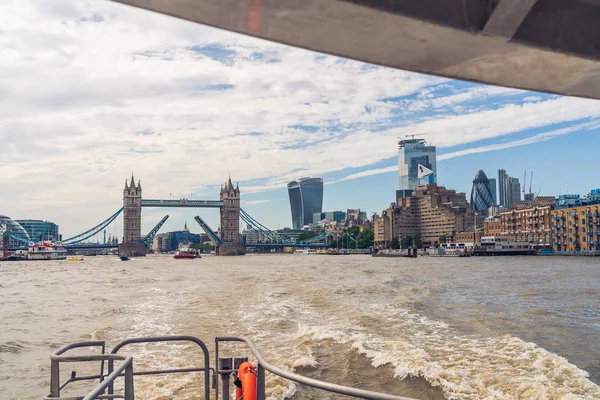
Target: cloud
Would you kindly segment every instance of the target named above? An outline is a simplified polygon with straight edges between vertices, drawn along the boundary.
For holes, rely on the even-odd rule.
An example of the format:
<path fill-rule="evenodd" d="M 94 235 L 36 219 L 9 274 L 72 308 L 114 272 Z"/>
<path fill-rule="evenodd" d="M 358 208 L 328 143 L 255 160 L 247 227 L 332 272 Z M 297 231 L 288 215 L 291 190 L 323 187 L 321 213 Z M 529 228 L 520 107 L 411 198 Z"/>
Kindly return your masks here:
<path fill-rule="evenodd" d="M 263 204 L 268 203 L 272 201 L 272 199 L 264 199 L 262 200 L 254 200 L 244 201 L 244 203 L 248 205 Z"/>
<path fill-rule="evenodd" d="M 587 123 L 575 125 L 571 127 L 559 129 L 538 134 L 528 138 L 509 142 L 472 148 L 444 154 L 437 157 L 438 162 L 439 161 L 472 154 L 501 150 L 519 146 L 528 145 L 552 139 L 556 137 L 577 132 L 584 132 L 600 128 L 600 122 L 596 121 Z"/>
<path fill-rule="evenodd" d="M 0 64 L 0 189 L 12 197 L 0 197 L 0 210 L 16 217 L 35 215 L 63 222 L 66 235 L 88 229 L 91 209 L 100 217 L 110 215 L 121 202 L 122 180 L 134 172 L 142 181 L 146 197 L 167 198 L 169 193 L 193 193 L 196 186 L 218 187 L 208 198 L 216 198 L 219 184 L 230 175 L 241 183 L 242 193 L 255 193 L 284 188 L 288 181 L 301 175 L 319 175 L 351 169 L 367 169 L 340 180 L 387 172 L 397 167 L 371 169 L 396 153 L 396 137 L 426 131 L 427 139 L 441 148 L 504 137 L 516 133 L 566 122 L 595 121 L 600 115 L 596 101 L 541 95 L 534 102 L 530 93 L 505 88 L 489 87 L 372 66 L 253 39 L 105 1 L 46 0 L 12 1 L 0 3 L 1 40 L 4 58 Z M 35 180 L 37 193 L 30 193 L 31 182 Z"/>
<path fill-rule="evenodd" d="M 398 166 L 394 165 L 389 167 L 373 169 L 368 170 L 352 174 L 336 180 L 334 181 L 327 182 L 327 184 L 331 184 L 360 178 L 368 176 L 387 173 L 394 172 L 398 172 Z"/>

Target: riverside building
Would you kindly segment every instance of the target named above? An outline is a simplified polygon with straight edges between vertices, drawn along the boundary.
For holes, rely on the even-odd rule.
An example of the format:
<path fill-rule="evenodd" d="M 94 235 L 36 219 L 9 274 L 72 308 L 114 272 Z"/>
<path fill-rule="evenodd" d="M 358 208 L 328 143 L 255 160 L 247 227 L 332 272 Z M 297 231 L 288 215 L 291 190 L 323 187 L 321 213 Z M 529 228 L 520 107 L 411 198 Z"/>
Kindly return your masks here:
<path fill-rule="evenodd" d="M 578 195 L 561 195 L 558 200 L 554 209 L 551 214 L 552 224 L 552 246 L 554 251 L 573 253 L 584 252 L 600 254 L 600 189 L 593 189 L 585 198 Z"/>
<path fill-rule="evenodd" d="M 552 196 L 540 196 L 531 201 L 522 200 L 513 202 L 511 210 L 502 212 L 499 216 L 501 227 L 501 236 L 509 236 L 518 241 L 526 241 L 540 247 L 550 248 L 551 244 L 551 228 L 550 219 L 552 209 L 556 202 L 556 198 Z"/>
<path fill-rule="evenodd" d="M 59 226 L 52 222 L 40 220 L 16 220 L 27 232 L 32 241 L 38 241 L 48 240 L 53 241 L 60 241 L 61 239 L 59 232 Z"/>
<path fill-rule="evenodd" d="M 435 184 L 417 187 L 410 196 L 398 197 L 397 202 L 382 212 L 382 216 L 377 218 L 374 222 L 375 232 L 375 245 L 380 248 L 387 248 L 392 239 L 396 238 L 400 240 L 405 237 L 412 237 L 419 236 L 425 247 L 439 245 L 441 237 L 445 237 L 447 242 L 454 242 L 454 236 L 459 232 L 473 232 L 475 225 L 475 214 L 467 201 L 465 193 L 460 193 Z"/>

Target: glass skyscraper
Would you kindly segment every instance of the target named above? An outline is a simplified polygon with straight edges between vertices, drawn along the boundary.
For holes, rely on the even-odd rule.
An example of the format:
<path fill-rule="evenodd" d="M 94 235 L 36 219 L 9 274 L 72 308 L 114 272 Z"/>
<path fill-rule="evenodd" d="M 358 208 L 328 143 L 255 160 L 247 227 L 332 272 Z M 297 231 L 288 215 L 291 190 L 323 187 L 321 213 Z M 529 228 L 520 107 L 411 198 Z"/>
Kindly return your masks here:
<path fill-rule="evenodd" d="M 520 183 L 518 178 L 508 176 L 504 169 L 498 169 L 499 179 L 499 200 L 499 204 L 507 208 L 511 208 L 513 202 L 516 201 L 521 200 L 521 188 Z"/>
<path fill-rule="evenodd" d="M 474 179 L 472 188 L 471 197 L 470 204 L 471 202 L 471 208 L 475 211 L 486 211 L 493 204 L 493 196 L 490 187 L 489 181 L 485 173 L 481 170 L 479 170 Z"/>
<path fill-rule="evenodd" d="M 293 229 L 302 229 L 303 226 L 313 222 L 313 214 L 322 212 L 323 200 L 323 179 L 315 177 L 305 177 L 293 181 L 287 184 L 290 201 L 292 220 L 292 225 Z"/>
<path fill-rule="evenodd" d="M 488 178 L 489 183 L 489 187 L 492 195 L 493 204 L 498 204 L 497 201 L 497 188 L 496 179 L 494 178 Z"/>
<path fill-rule="evenodd" d="M 402 197 L 406 197 L 410 196 L 414 189 L 419 186 L 437 182 L 436 147 L 428 145 L 424 139 L 411 139 L 398 141 L 399 184 L 399 190 L 397 194 Z M 427 171 L 419 167 L 419 165 L 431 171 L 428 175 Z"/>

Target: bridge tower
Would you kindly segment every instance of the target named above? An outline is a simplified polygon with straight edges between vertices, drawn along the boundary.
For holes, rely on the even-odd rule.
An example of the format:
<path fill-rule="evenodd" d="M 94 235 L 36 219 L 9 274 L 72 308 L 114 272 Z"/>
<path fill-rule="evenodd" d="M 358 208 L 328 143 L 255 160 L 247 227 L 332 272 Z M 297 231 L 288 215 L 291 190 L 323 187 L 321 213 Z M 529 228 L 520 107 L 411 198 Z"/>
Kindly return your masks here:
<path fill-rule="evenodd" d="M 141 211 L 142 189 L 139 179 L 136 187 L 133 175 L 132 176 L 130 185 L 125 180 L 125 186 L 123 192 L 123 240 L 119 247 L 119 256 L 142 256 L 146 254 L 146 246 L 141 243 Z"/>
<path fill-rule="evenodd" d="M 220 213 L 221 238 L 225 243 L 219 246 L 219 255 L 241 255 L 245 254 L 245 246 L 240 242 L 239 233 L 240 203 L 240 192 L 238 184 L 234 189 L 230 176 L 229 179 L 221 189 L 220 194 L 220 200 L 224 201 Z"/>

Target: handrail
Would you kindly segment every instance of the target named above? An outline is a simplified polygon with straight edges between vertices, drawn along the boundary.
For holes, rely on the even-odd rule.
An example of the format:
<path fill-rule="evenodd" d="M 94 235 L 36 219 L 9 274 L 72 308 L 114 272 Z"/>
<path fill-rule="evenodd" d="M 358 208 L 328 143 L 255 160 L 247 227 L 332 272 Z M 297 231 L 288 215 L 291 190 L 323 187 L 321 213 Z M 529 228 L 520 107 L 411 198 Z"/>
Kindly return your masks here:
<path fill-rule="evenodd" d="M 115 361 L 123 361 L 102 381 L 87 395 L 80 399 L 85 400 L 93 400 L 102 395 L 108 386 L 113 384 L 111 383 L 124 372 L 125 380 L 124 394 L 123 398 L 126 400 L 134 400 L 133 383 L 133 358 L 130 356 L 126 356 L 114 354 L 104 354 L 105 346 L 105 341 L 88 341 L 68 344 L 55 351 L 50 357 L 51 361 L 51 373 L 50 392 L 45 398 L 45 400 L 61 399 L 60 394 L 60 389 L 74 379 L 74 375 L 62 387 L 60 384 L 59 364 L 62 362 L 79 362 L 102 361 L 102 364 L 100 377 L 103 377 L 102 369 L 105 361 L 109 361 L 111 365 Z M 72 349 L 83 347 L 102 347 L 102 354 L 65 356 L 63 354 Z"/>
<path fill-rule="evenodd" d="M 265 360 L 262 355 L 249 338 L 243 336 L 239 337 L 215 337 L 216 343 L 221 342 L 245 342 L 259 363 L 259 367 L 262 366 L 265 370 L 289 380 L 319 389 L 348 396 L 366 399 L 381 400 L 414 400 L 414 399 L 406 397 L 380 393 L 366 390 L 349 387 L 332 383 L 321 381 L 303 376 L 280 368 L 272 365 Z"/>
<path fill-rule="evenodd" d="M 122 341 L 108 354 L 104 353 L 105 341 L 93 341 L 73 343 L 62 347 L 51 355 L 51 390 L 44 400 L 89 400 L 122 398 L 126 400 L 134 400 L 134 376 L 166 373 L 204 371 L 204 392 L 206 400 L 210 398 L 210 372 L 213 371 L 213 387 L 216 391 L 216 399 L 218 399 L 219 389 L 217 375 L 221 375 L 223 382 L 223 392 L 224 400 L 228 399 L 229 375 L 236 370 L 231 368 L 231 362 L 221 365 L 219 357 L 219 342 L 242 342 L 246 344 L 258 362 L 257 375 L 257 400 L 265 400 L 265 370 L 291 381 L 325 391 L 358 398 L 377 400 L 415 400 L 407 397 L 380 393 L 317 380 L 300 375 L 277 367 L 267 362 L 251 340 L 246 337 L 215 337 L 216 362 L 216 371 L 210 368 L 209 355 L 206 345 L 198 338 L 191 336 L 168 336 L 162 337 L 133 338 Z M 133 357 L 116 354 L 120 349 L 129 344 L 173 341 L 190 341 L 197 344 L 202 350 L 204 357 L 204 368 L 185 368 L 166 370 L 133 372 Z M 102 373 L 98 376 L 77 377 L 74 370 L 70 378 L 61 386 L 59 380 L 59 362 L 86 362 L 88 361 L 102 361 L 102 365 L 108 360 L 108 372 L 106 376 Z M 99 379 L 100 383 L 84 397 L 76 397 L 60 398 L 60 391 L 66 384 L 78 380 Z M 63 354 L 69 350 L 76 348 L 102 346 L 103 354 L 67 356 Z M 115 380 L 120 377 L 124 377 L 124 386 L 123 395 L 117 395 L 113 393 Z M 113 361 L 122 361 L 115 369 Z"/>
<path fill-rule="evenodd" d="M 123 347 L 130 344 L 164 342 L 179 342 L 183 341 L 192 342 L 199 346 L 202 351 L 204 359 L 204 367 L 200 368 L 183 368 L 153 371 L 148 371 L 134 372 L 133 375 L 147 375 L 172 373 L 195 372 L 204 372 L 204 399 L 209 400 L 210 398 L 210 361 L 208 348 L 201 340 L 193 336 L 177 335 L 179 336 L 170 336 L 148 337 L 133 338 L 127 339 L 119 343 L 112 349 L 111 354 L 115 354 Z M 113 386 L 109 386 L 109 394 L 112 394 L 113 390 Z M 109 363 L 109 374 L 112 369 L 112 363 Z"/>

